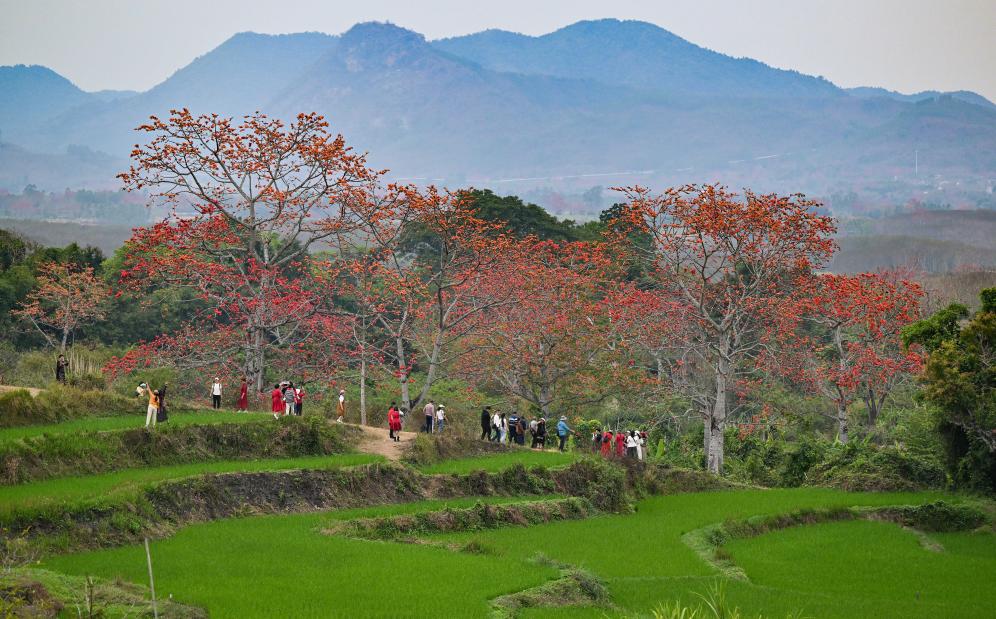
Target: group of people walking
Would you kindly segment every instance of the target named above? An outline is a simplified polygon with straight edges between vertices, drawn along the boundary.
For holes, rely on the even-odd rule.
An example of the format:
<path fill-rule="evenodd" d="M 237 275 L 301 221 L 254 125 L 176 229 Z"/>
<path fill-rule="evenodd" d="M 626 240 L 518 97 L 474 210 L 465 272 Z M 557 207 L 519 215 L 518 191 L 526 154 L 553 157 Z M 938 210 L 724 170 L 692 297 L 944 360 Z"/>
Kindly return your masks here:
<path fill-rule="evenodd" d="M 271 394 L 271 411 L 274 418 L 285 417 L 290 415 L 301 416 L 303 413 L 303 405 L 306 394 L 303 386 L 295 386 L 293 382 L 289 381 L 283 381 L 274 385 Z"/>
<path fill-rule="evenodd" d="M 592 435 L 592 451 L 600 454 L 607 459 L 612 457 L 621 458 L 626 457 L 641 461 L 645 459 L 646 446 L 648 437 L 645 431 L 631 430 L 627 432 L 619 431 L 613 433 L 609 428 L 595 430 Z"/>
<path fill-rule="evenodd" d="M 522 417 L 516 412 L 506 413 L 502 411 L 492 410 L 492 406 L 485 406 L 482 411 L 480 419 L 481 431 L 480 439 L 494 442 L 524 445 L 527 432 L 530 436 L 530 448 L 544 449 L 547 441 L 547 420 L 543 417 L 529 419 Z M 577 433 L 568 425 L 566 416 L 561 416 L 555 427 L 556 434 L 560 451 L 566 451 L 567 441 L 571 435 Z"/>

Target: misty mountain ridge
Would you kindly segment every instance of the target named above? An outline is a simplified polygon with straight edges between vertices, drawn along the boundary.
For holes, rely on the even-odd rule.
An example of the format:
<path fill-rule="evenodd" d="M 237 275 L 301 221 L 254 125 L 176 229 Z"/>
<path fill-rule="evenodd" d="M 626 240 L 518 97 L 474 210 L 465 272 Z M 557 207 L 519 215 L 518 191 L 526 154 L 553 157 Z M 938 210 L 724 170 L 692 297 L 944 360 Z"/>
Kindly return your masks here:
<path fill-rule="evenodd" d="M 304 110 L 321 112 L 360 151 L 370 151 L 373 164 L 391 168 L 396 176 L 445 180 L 448 185 L 502 183 L 516 177 L 583 186 L 637 182 L 655 185 L 720 180 L 735 186 L 820 193 L 910 174 L 914 149 L 922 153 L 922 164 L 929 173 L 969 179 L 974 184 L 996 176 L 996 109 L 974 92 L 909 99 L 882 89 L 843 90 L 824 79 L 710 51 L 649 23 L 615 20 L 579 22 L 538 38 L 497 30 L 434 41 L 395 25 L 374 22 L 358 24 L 338 37 L 314 32 L 285 35 L 237 34 L 144 93 L 115 96 L 86 93 L 47 68 L 18 66 L 0 68 L 0 127 L 2 139 L 36 151 L 61 152 L 76 144 L 123 159 L 139 136 L 132 129 L 150 116 L 185 106 L 195 112 L 239 116 L 259 110 L 287 119 Z M 31 172 L 12 179 L 0 172 L 0 185 L 16 188 Z"/>

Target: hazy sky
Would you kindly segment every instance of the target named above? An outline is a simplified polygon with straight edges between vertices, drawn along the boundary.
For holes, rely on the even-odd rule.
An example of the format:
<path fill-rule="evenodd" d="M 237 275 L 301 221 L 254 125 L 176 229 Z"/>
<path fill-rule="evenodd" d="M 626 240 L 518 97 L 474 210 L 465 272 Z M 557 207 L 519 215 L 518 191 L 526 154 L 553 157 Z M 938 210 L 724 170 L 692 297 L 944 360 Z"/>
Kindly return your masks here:
<path fill-rule="evenodd" d="M 85 89 L 147 89 L 240 30 L 273 33 L 316 31 L 338 34 L 360 21 L 390 21 L 424 34 L 431 39 L 497 28 L 539 35 L 582 19 L 609 17 L 650 21 L 700 45 L 735 56 L 749 56 L 776 66 L 824 76 L 841 86 L 876 85 L 902 91 L 972 89 L 996 101 L 996 0 L 727 0 L 568 0 L 560 1 L 526 0 L 335 1 L 281 0 L 273 2 L 239 0 L 0 0 L 0 64 L 42 64 L 54 69 Z"/>

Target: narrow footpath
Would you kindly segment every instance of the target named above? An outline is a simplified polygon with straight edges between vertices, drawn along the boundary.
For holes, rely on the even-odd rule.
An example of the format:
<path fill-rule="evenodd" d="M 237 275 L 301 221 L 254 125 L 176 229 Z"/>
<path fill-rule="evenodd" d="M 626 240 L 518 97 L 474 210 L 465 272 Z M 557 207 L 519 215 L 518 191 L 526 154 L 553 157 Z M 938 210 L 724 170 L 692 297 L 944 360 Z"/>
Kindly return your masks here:
<path fill-rule="evenodd" d="M 405 449 L 415 438 L 417 433 L 403 431 L 399 432 L 400 441 L 396 442 L 390 439 L 388 429 L 352 424 L 348 424 L 360 429 L 364 435 L 357 447 L 360 452 L 382 456 L 391 461 L 398 461 L 404 453 Z"/>

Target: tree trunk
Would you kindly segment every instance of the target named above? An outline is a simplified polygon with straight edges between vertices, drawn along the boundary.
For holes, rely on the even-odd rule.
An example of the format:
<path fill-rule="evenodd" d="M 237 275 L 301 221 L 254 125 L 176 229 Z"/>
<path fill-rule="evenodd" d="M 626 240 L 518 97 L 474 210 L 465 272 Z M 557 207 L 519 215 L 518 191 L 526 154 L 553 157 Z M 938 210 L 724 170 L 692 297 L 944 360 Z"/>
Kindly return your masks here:
<path fill-rule="evenodd" d="M 360 404 L 360 419 L 361 425 L 367 425 L 366 406 L 366 383 L 367 363 L 364 350 L 361 357 L 359 394 Z"/>
<path fill-rule="evenodd" d="M 843 444 L 847 444 L 849 439 L 849 432 L 847 414 L 847 409 L 845 401 L 842 398 L 837 400 L 837 419 L 839 427 L 838 437 L 840 442 Z"/>
<path fill-rule="evenodd" d="M 396 349 L 397 361 L 399 369 L 399 376 L 402 408 L 412 414 L 409 384 L 409 370 L 406 359 L 404 341 L 400 336 L 396 338 Z"/>
<path fill-rule="evenodd" d="M 261 329 L 252 328 L 249 338 L 250 341 L 246 351 L 245 373 L 248 384 L 253 385 L 257 394 L 264 391 L 263 378 L 264 380 L 264 364 L 265 360 L 263 346 L 263 333 Z"/>
<path fill-rule="evenodd" d="M 873 389 L 868 384 L 865 399 L 868 416 L 868 423 L 869 427 L 873 427 L 876 423 L 879 412 L 879 402 Z"/>
<path fill-rule="evenodd" d="M 703 451 L 704 457 L 702 465 L 704 469 L 708 469 L 711 438 L 711 410 L 707 410 L 702 413 L 703 423 Z"/>
<path fill-rule="evenodd" d="M 67 348 L 67 344 L 70 332 L 68 328 L 64 328 L 63 330 L 60 348 L 60 353 L 65 353 Z"/>
<path fill-rule="evenodd" d="M 729 355 L 731 343 L 729 334 L 723 333 L 720 338 L 717 354 L 715 393 L 715 398 L 710 420 L 706 427 L 709 432 L 710 440 L 707 455 L 708 471 L 719 476 L 722 472 L 724 461 L 724 433 L 728 409 L 728 391 L 732 370 Z"/>

